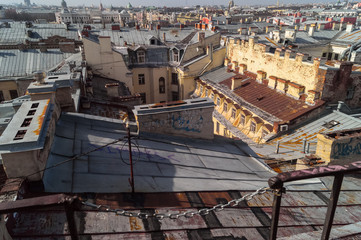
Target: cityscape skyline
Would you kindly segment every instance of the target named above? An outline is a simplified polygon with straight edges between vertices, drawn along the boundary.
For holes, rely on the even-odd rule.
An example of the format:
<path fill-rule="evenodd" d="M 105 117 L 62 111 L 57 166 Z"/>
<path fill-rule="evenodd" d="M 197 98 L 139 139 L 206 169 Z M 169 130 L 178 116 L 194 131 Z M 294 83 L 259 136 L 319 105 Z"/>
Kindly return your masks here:
<path fill-rule="evenodd" d="M 89 6 L 93 5 L 96 6 L 102 3 L 104 7 L 116 6 L 117 7 L 125 6 L 130 2 L 134 7 L 143 6 L 155 6 L 160 7 L 164 6 L 173 7 L 179 7 L 199 5 L 228 5 L 227 0 L 221 3 L 214 0 L 208 1 L 203 0 L 197 1 L 196 5 L 193 1 L 186 0 L 180 1 L 182 2 L 168 0 L 164 1 L 160 0 L 153 1 L 149 0 L 144 1 L 136 0 L 129 1 L 127 0 L 122 1 L 110 0 L 102 1 L 96 0 L 86 1 L 86 5 L 84 4 L 79 4 L 79 1 L 73 0 L 69 0 L 65 2 L 67 2 L 68 6 Z M 276 5 L 277 0 L 271 1 L 262 1 L 264 0 L 257 1 L 247 0 L 243 1 L 238 0 L 234 1 L 235 5 L 241 6 L 272 5 Z M 31 1 L 32 5 L 34 3 L 38 5 L 56 5 L 60 6 L 61 1 L 57 0 L 48 0 L 46 1 Z M 23 3 L 23 1 L 3 0 L 1 4 L 8 5 L 15 5 Z M 315 3 L 314 1 L 308 0 L 301 0 L 296 3 L 301 4 Z M 280 1 L 279 4 L 295 4 L 295 1 Z M 321 0 L 316 3 L 333 3 L 338 1 Z"/>

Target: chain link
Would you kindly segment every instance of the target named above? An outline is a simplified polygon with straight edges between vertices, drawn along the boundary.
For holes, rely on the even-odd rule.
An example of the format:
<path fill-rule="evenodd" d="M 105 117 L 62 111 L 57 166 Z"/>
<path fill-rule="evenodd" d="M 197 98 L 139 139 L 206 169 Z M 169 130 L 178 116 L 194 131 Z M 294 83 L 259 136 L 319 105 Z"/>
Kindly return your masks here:
<path fill-rule="evenodd" d="M 211 208 L 204 208 L 194 211 L 188 211 L 181 213 L 174 213 L 170 214 L 160 213 L 149 214 L 143 213 L 139 213 L 128 211 L 121 209 L 112 209 L 108 206 L 104 205 L 98 205 L 88 202 L 82 202 L 83 205 L 101 210 L 108 212 L 112 212 L 117 215 L 129 217 L 137 217 L 140 219 L 147 219 L 151 217 L 156 218 L 159 220 L 162 220 L 166 218 L 173 219 L 177 219 L 181 217 L 190 218 L 194 217 L 196 215 L 206 215 L 213 211 L 218 212 L 223 210 L 227 207 L 234 207 L 238 206 L 240 202 L 244 201 L 248 201 L 252 200 L 255 196 L 264 194 L 267 192 L 272 191 L 269 187 L 264 187 L 259 189 L 254 192 L 247 194 L 240 198 L 231 200 L 224 204 L 220 204 L 216 205 Z"/>

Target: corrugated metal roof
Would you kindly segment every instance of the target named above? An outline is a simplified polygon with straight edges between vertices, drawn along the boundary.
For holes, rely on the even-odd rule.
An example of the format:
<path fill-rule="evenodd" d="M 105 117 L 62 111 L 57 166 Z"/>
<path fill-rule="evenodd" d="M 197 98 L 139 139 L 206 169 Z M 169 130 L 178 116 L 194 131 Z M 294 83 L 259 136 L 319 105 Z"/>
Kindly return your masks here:
<path fill-rule="evenodd" d="M 332 113 L 328 114 L 317 119 L 297 129 L 291 133 L 285 135 L 281 137 L 276 139 L 282 142 L 297 143 L 302 143 L 302 140 L 306 139 L 308 141 L 313 141 L 313 142 L 317 140 L 317 133 L 323 133 L 332 131 L 336 131 L 361 127 L 361 120 L 359 119 L 338 111 L 333 111 Z M 336 125 L 329 125 L 333 127 L 328 128 L 324 125 L 334 120 Z"/>
<path fill-rule="evenodd" d="M 0 77 L 5 77 L 24 76 L 31 75 L 35 71 L 45 71 L 55 67 L 59 64 L 64 60 L 72 55 L 72 53 L 64 53 L 57 49 L 50 49 L 46 52 L 40 52 L 40 50 L 34 49 L 31 49 L 22 51 L 18 50 L 0 50 Z"/>
<path fill-rule="evenodd" d="M 150 38 L 155 37 L 163 42 L 163 33 L 166 33 L 166 42 L 180 42 L 188 36 L 194 32 L 194 29 L 171 29 L 162 29 L 158 31 L 154 30 L 148 30 L 144 29 L 138 30 L 132 29 L 128 29 L 120 31 L 102 30 L 98 33 L 100 37 L 101 36 L 110 36 L 113 43 L 117 46 L 123 46 L 125 41 L 129 44 L 142 45 L 150 45 Z M 215 33 L 207 30 L 202 32 L 205 32 L 205 38 Z M 198 41 L 196 34 L 190 41 L 189 43 L 194 43 Z"/>
<path fill-rule="evenodd" d="M 207 72 L 200 77 L 201 80 L 208 80 L 214 83 L 219 83 L 227 79 L 229 79 L 237 75 L 236 73 L 232 72 L 227 72 L 227 67 L 223 67 L 223 66 L 208 72 Z"/>
<path fill-rule="evenodd" d="M 352 44 L 357 42 L 361 40 L 361 30 L 355 30 L 350 33 L 347 33 L 345 30 L 336 40 L 335 38 L 335 42 L 343 42 Z"/>
<path fill-rule="evenodd" d="M 77 40 L 78 38 L 78 33 L 76 29 L 72 29 L 68 30 L 65 29 L 63 24 L 36 24 L 31 28 L 26 28 L 24 22 L 23 24 L 17 23 L 13 23 L 10 28 L 0 28 L 0 44 L 16 44 L 23 43 L 27 40 L 32 41 L 38 41 L 41 39 L 47 39 L 48 37 L 57 35 Z M 30 30 L 34 33 L 32 37 L 27 37 L 27 31 Z"/>

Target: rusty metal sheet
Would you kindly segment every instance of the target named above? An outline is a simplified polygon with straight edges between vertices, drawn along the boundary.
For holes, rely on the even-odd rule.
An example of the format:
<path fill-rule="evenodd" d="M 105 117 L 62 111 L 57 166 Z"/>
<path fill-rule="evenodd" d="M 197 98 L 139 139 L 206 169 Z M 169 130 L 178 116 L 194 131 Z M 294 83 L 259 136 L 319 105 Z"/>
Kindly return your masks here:
<path fill-rule="evenodd" d="M 227 192 L 200 192 L 198 193 L 205 207 L 213 207 L 213 206 L 221 203 L 225 203 L 231 200 L 233 200 L 232 199 Z"/>
<path fill-rule="evenodd" d="M 193 216 L 195 217 L 189 218 L 181 217 L 181 218 L 173 220 L 165 220 L 161 222 L 161 230 L 170 230 L 177 229 L 175 230 L 186 229 L 190 229 L 207 228 L 207 226 L 204 220 L 201 216 L 197 215 Z M 159 209 L 154 212 L 159 213 L 171 214 L 174 213 L 182 213 L 188 211 L 196 211 L 196 209 Z"/>
<path fill-rule="evenodd" d="M 121 234 L 111 234 L 97 235 L 93 235 L 89 236 L 89 239 L 95 240 L 147 240 L 151 239 L 151 233 L 125 233 Z M 82 236 L 84 237 L 80 237 L 80 239 L 88 239 L 86 236 Z"/>
<path fill-rule="evenodd" d="M 159 208 L 168 207 L 183 208 L 187 208 L 192 207 L 188 201 L 187 197 L 185 193 L 136 193 L 133 199 L 130 194 L 124 193 L 122 194 L 96 194 L 96 204 L 106 205 L 116 209 L 123 208 L 131 209 L 134 208 L 138 208 L 138 210 L 140 205 L 144 208 Z"/>
<path fill-rule="evenodd" d="M 322 227 L 320 227 L 308 226 L 294 226 L 290 227 L 280 227 L 277 232 L 277 237 L 290 237 L 296 234 L 298 234 L 308 232 L 312 232 L 317 230 Z"/>
<path fill-rule="evenodd" d="M 212 229 L 211 232 L 213 237 L 215 238 L 219 237 L 220 238 L 226 238 L 228 237 L 233 239 L 236 238 L 251 240 L 259 240 L 263 239 L 263 238 L 257 230 L 258 229 L 252 228 L 232 228 L 228 229 Z"/>
<path fill-rule="evenodd" d="M 68 226 L 65 212 L 49 211 L 43 212 L 38 211 L 34 212 L 26 212 L 13 214 L 15 217 L 15 222 L 13 228 L 8 230 L 10 234 L 16 236 L 49 235 L 54 235 L 69 234 Z"/>
<path fill-rule="evenodd" d="M 114 213 L 108 212 L 94 212 L 88 211 L 86 212 L 76 212 L 76 218 L 78 218 L 81 223 L 77 225 L 78 232 L 89 233 L 111 233 L 134 232 L 145 231 L 143 223 L 141 219 L 134 217 L 129 217 L 119 216 Z M 140 212 L 135 210 L 134 210 L 134 212 Z"/>
<path fill-rule="evenodd" d="M 251 227 L 249 226 L 256 227 L 263 227 L 262 223 L 261 223 L 252 211 L 251 209 L 247 208 L 228 208 L 221 211 L 215 213 L 215 214 L 222 225 L 222 226 L 227 227 Z"/>

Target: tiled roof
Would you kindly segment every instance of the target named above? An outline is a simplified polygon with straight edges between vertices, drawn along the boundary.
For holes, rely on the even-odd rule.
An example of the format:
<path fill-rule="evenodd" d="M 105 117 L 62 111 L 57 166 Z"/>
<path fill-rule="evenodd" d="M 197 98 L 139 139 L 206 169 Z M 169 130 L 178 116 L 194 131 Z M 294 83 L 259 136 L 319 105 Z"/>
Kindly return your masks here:
<path fill-rule="evenodd" d="M 249 103 L 276 117 L 285 121 L 291 120 L 298 117 L 303 114 L 316 108 L 320 106 L 325 102 L 319 101 L 316 105 L 312 106 L 307 104 L 303 101 L 297 100 L 293 98 L 268 87 L 268 86 L 258 83 L 254 78 L 250 78 L 242 83 L 242 86 L 234 90 L 233 92 Z M 219 83 L 225 85 L 229 88 L 231 87 L 230 83 L 231 83 L 230 79 L 227 79 Z M 245 76 L 255 76 L 255 74 L 253 73 L 246 72 Z"/>

